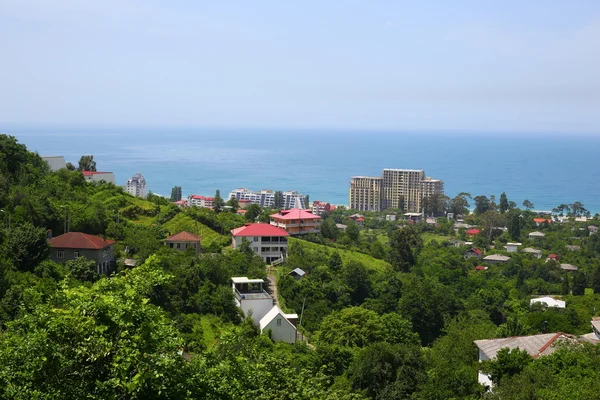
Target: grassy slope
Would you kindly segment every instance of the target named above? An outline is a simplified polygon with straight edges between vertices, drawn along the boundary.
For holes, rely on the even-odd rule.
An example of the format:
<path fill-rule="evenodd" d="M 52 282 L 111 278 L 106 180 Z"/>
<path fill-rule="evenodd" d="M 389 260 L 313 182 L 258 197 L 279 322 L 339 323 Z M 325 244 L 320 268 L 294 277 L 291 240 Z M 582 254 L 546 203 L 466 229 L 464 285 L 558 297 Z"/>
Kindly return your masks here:
<path fill-rule="evenodd" d="M 306 249 L 318 251 L 324 251 L 330 254 L 337 252 L 339 253 L 344 263 L 351 261 L 355 261 L 363 263 L 366 267 L 382 272 L 391 269 L 391 266 L 388 262 L 374 258 L 369 255 L 355 251 L 333 248 L 299 239 L 293 238 L 289 238 L 289 242 L 301 244 Z"/>
<path fill-rule="evenodd" d="M 437 241 L 441 243 L 442 242 L 451 239 L 451 237 L 449 236 L 444 236 L 429 232 L 425 232 L 421 234 L 421 236 L 425 245 L 426 245 L 433 241 Z"/>

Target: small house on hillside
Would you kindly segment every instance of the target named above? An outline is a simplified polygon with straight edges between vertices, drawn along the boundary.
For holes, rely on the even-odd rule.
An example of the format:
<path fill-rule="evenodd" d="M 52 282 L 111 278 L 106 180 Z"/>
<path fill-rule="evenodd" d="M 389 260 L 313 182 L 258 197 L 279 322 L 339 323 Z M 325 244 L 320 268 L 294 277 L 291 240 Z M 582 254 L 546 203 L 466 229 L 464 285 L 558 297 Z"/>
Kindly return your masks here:
<path fill-rule="evenodd" d="M 483 255 L 482 251 L 479 249 L 474 247 L 472 248 L 471 248 L 464 253 L 464 257 L 468 259 L 474 257 L 478 259 L 481 259 Z"/>
<path fill-rule="evenodd" d="M 598 232 L 598 227 L 593 225 L 589 225 L 591 226 L 588 226 L 588 231 L 591 233 L 589 234 L 596 233 Z"/>
<path fill-rule="evenodd" d="M 577 251 L 581 250 L 581 246 L 577 245 L 568 245 L 566 246 L 568 251 Z"/>
<path fill-rule="evenodd" d="M 183 231 L 170 236 L 165 240 L 165 244 L 170 248 L 180 252 L 184 252 L 188 248 L 193 248 L 196 253 L 200 253 L 201 249 L 201 237 L 191 233 Z"/>
<path fill-rule="evenodd" d="M 498 351 L 504 348 L 513 349 L 518 348 L 527 352 L 531 357 L 536 358 L 552 354 L 556 349 L 555 344 L 559 342 L 569 342 L 576 343 L 576 340 L 570 335 L 563 333 L 550 333 L 528 336 L 502 338 L 498 339 L 478 340 L 474 342 L 479 351 L 479 362 L 496 359 Z M 479 383 L 489 388 L 493 386 L 490 376 L 479 371 L 478 376 Z"/>
<path fill-rule="evenodd" d="M 98 274 L 106 274 L 112 270 L 114 265 L 114 254 L 113 247 L 114 241 L 105 239 L 100 237 L 79 232 L 67 232 L 65 234 L 49 239 L 49 244 L 51 248 L 50 257 L 52 261 L 61 263 L 83 257 L 96 263 L 97 271 Z"/>
<path fill-rule="evenodd" d="M 364 227 L 364 225 L 365 219 L 363 215 L 359 214 L 353 214 L 348 217 L 348 219 L 352 220 L 356 224 L 359 226 Z"/>
<path fill-rule="evenodd" d="M 297 235 L 313 233 L 319 233 L 322 220 L 320 216 L 313 214 L 311 210 L 305 210 L 297 208 L 287 210 L 282 210 L 278 213 L 272 214 L 270 216 L 270 225 L 283 229 L 291 235 Z"/>
<path fill-rule="evenodd" d="M 506 246 L 504 246 L 507 252 L 517 252 L 518 246 L 520 246 L 523 244 L 521 243 L 507 243 Z"/>
<path fill-rule="evenodd" d="M 543 232 L 535 231 L 530 233 L 529 233 L 528 237 L 531 239 L 534 239 L 541 238 L 545 237 L 545 234 Z"/>
<path fill-rule="evenodd" d="M 298 268 L 293 269 L 288 275 L 296 279 L 299 279 L 304 277 L 306 273 L 302 269 Z"/>
<path fill-rule="evenodd" d="M 472 239 L 481 232 L 480 231 L 480 230 L 476 228 L 473 228 L 466 230 L 465 233 L 466 234 L 468 238 Z"/>
<path fill-rule="evenodd" d="M 529 254 L 536 258 L 540 259 L 542 256 L 542 251 L 540 250 L 528 247 L 523 249 L 522 248 L 522 252 L 528 254 Z"/>
<path fill-rule="evenodd" d="M 551 254 L 547 256 L 546 262 L 551 261 L 559 261 L 559 255 L 555 254 Z"/>
<path fill-rule="evenodd" d="M 504 263 L 510 261 L 510 257 L 498 254 L 492 254 L 494 255 L 490 255 L 483 258 L 483 261 L 491 263 Z"/>
<path fill-rule="evenodd" d="M 534 218 L 533 220 L 537 227 L 538 225 L 538 227 L 542 224 L 546 222 L 548 223 L 552 223 L 552 219 L 542 218 Z"/>
<path fill-rule="evenodd" d="M 571 264 L 561 263 L 560 266 L 561 269 L 565 271 L 572 272 L 574 272 L 578 270 L 578 267 Z"/>
<path fill-rule="evenodd" d="M 270 331 L 271 339 L 275 341 L 284 341 L 288 343 L 294 343 L 296 339 L 296 322 L 299 317 L 295 314 L 284 314 L 270 294 L 266 292 L 263 286 L 266 282 L 262 279 L 249 279 L 246 277 L 232 277 L 232 288 L 234 295 L 236 304 L 243 312 L 245 316 L 252 316 L 254 325 L 261 328 L 261 332 Z"/>
<path fill-rule="evenodd" d="M 537 304 L 537 303 L 546 305 L 546 307 L 561 308 L 565 308 L 566 306 L 566 302 L 562 300 L 558 300 L 548 296 L 544 297 L 532 298 L 530 301 L 530 305 Z"/>
<path fill-rule="evenodd" d="M 281 341 L 292 344 L 296 341 L 297 328 L 296 327 L 296 322 L 298 318 L 297 314 L 284 314 L 280 308 L 276 305 L 259 321 L 259 325 L 261 332 L 270 332 L 270 338 L 274 341 Z"/>

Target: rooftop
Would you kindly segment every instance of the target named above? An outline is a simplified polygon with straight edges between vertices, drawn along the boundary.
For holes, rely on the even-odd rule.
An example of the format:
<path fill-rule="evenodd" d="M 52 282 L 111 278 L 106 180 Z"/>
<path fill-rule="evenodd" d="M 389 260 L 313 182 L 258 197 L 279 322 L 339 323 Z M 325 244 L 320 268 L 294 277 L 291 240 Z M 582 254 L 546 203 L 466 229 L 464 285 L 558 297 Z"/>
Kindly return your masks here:
<path fill-rule="evenodd" d="M 566 271 L 577 271 L 578 269 L 578 267 L 571 264 L 562 263 L 564 264 L 560 264 L 560 268 Z"/>
<path fill-rule="evenodd" d="M 528 247 L 523 249 L 522 248 L 522 252 L 526 253 L 535 254 L 540 254 L 543 252 L 540 250 Z"/>
<path fill-rule="evenodd" d="M 94 171 L 82 171 L 82 174 L 85 176 L 89 176 L 101 174 L 112 174 L 112 172 L 108 172 Z"/>
<path fill-rule="evenodd" d="M 49 240 L 50 246 L 56 248 L 88 249 L 95 250 L 101 250 L 114 243 L 114 241 L 105 239 L 100 237 L 79 232 L 68 232 L 68 233 L 58 236 Z"/>
<path fill-rule="evenodd" d="M 492 254 L 494 255 L 490 255 L 483 258 L 484 261 L 509 261 L 510 259 L 510 257 L 498 254 Z"/>
<path fill-rule="evenodd" d="M 562 300 L 555 299 L 547 296 L 545 297 L 534 298 L 530 300 L 530 304 L 539 303 L 543 303 L 547 306 L 549 307 L 564 308 L 566 307 L 566 302 Z"/>
<path fill-rule="evenodd" d="M 528 234 L 530 235 L 528 236 L 543 237 L 546 235 L 543 232 L 535 231 Z"/>
<path fill-rule="evenodd" d="M 259 278 L 260 279 L 250 279 L 246 277 L 232 277 L 231 279 L 234 284 L 251 284 L 264 283 L 264 280 Z"/>
<path fill-rule="evenodd" d="M 515 349 L 516 348 L 527 351 L 533 358 L 551 354 L 555 349 L 552 345 L 558 340 L 570 340 L 569 336 L 563 333 L 550 333 L 546 334 L 542 334 L 529 336 L 513 337 L 497 339 L 482 340 L 478 340 L 474 342 L 481 352 L 489 359 L 494 359 L 498 351 L 503 348 Z"/>
<path fill-rule="evenodd" d="M 280 236 L 290 236 L 285 230 L 271 225 L 266 223 L 254 223 L 252 224 L 247 224 L 241 227 L 236 228 L 231 230 L 232 236 L 237 237 L 249 237 Z"/>
<path fill-rule="evenodd" d="M 303 210 L 298 208 L 294 208 L 289 210 L 283 210 L 278 213 L 269 215 L 274 219 L 293 220 L 316 219 L 321 219 L 321 217 L 312 213 L 310 210 Z"/>
<path fill-rule="evenodd" d="M 201 240 L 201 237 L 191 233 L 183 231 L 168 237 L 166 241 L 190 242 L 197 242 Z"/>

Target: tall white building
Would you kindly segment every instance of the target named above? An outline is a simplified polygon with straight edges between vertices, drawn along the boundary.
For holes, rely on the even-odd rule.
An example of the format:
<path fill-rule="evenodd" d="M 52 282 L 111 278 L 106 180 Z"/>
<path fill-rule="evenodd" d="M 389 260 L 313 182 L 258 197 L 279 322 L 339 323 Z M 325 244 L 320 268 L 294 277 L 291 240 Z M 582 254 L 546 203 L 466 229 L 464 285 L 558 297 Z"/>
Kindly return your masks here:
<path fill-rule="evenodd" d="M 262 190 L 257 193 L 245 188 L 239 188 L 232 191 L 226 200 L 233 197 L 238 200 L 248 200 L 250 203 L 259 205 L 266 208 L 274 208 L 275 204 L 275 191 L 271 190 Z M 300 208 L 303 209 L 308 207 L 305 201 L 305 196 L 295 191 L 282 192 L 283 200 L 282 209 Z"/>
<path fill-rule="evenodd" d="M 146 189 L 146 181 L 144 177 L 138 171 L 133 177 L 128 180 L 127 185 L 127 189 L 128 193 L 134 196 L 145 198 L 147 194 Z"/>

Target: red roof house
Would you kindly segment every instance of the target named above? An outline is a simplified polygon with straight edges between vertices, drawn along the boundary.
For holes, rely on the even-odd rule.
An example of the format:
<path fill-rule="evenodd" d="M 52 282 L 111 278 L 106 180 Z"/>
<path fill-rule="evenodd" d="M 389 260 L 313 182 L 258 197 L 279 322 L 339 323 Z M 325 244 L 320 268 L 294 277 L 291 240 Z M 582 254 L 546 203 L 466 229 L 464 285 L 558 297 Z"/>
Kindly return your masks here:
<path fill-rule="evenodd" d="M 232 236 L 232 248 L 238 248 L 245 239 L 248 242 L 252 251 L 262 258 L 264 262 L 269 263 L 281 259 L 287 254 L 288 244 L 287 237 L 291 235 L 285 230 L 267 223 L 249 223 L 241 227 L 231 230 Z"/>
<path fill-rule="evenodd" d="M 480 233 L 480 230 L 475 228 L 471 228 L 473 229 L 469 229 L 465 232 L 467 236 L 472 237 Z"/>
<path fill-rule="evenodd" d="M 297 234 L 318 233 L 319 231 L 321 221 L 321 217 L 312 213 L 310 210 L 304 210 L 295 208 L 288 210 L 283 210 L 278 213 L 270 215 L 271 225 L 284 229 L 290 234 Z"/>
<path fill-rule="evenodd" d="M 479 265 L 475 267 L 475 270 L 479 271 L 483 270 L 487 270 L 488 268 L 487 266 L 483 266 Z"/>
<path fill-rule="evenodd" d="M 100 237 L 79 232 L 69 232 L 49 240 L 49 244 L 51 248 L 50 256 L 53 261 L 58 262 L 63 262 L 76 259 L 80 257 L 84 257 L 96 263 L 98 273 L 107 273 L 112 267 L 114 259 L 113 256 L 113 247 L 114 241 L 105 239 Z"/>
<path fill-rule="evenodd" d="M 198 254 L 201 249 L 201 237 L 197 235 L 184 231 L 170 236 L 165 240 L 165 244 L 170 248 L 179 251 L 184 251 L 189 247 L 193 248 Z"/>

